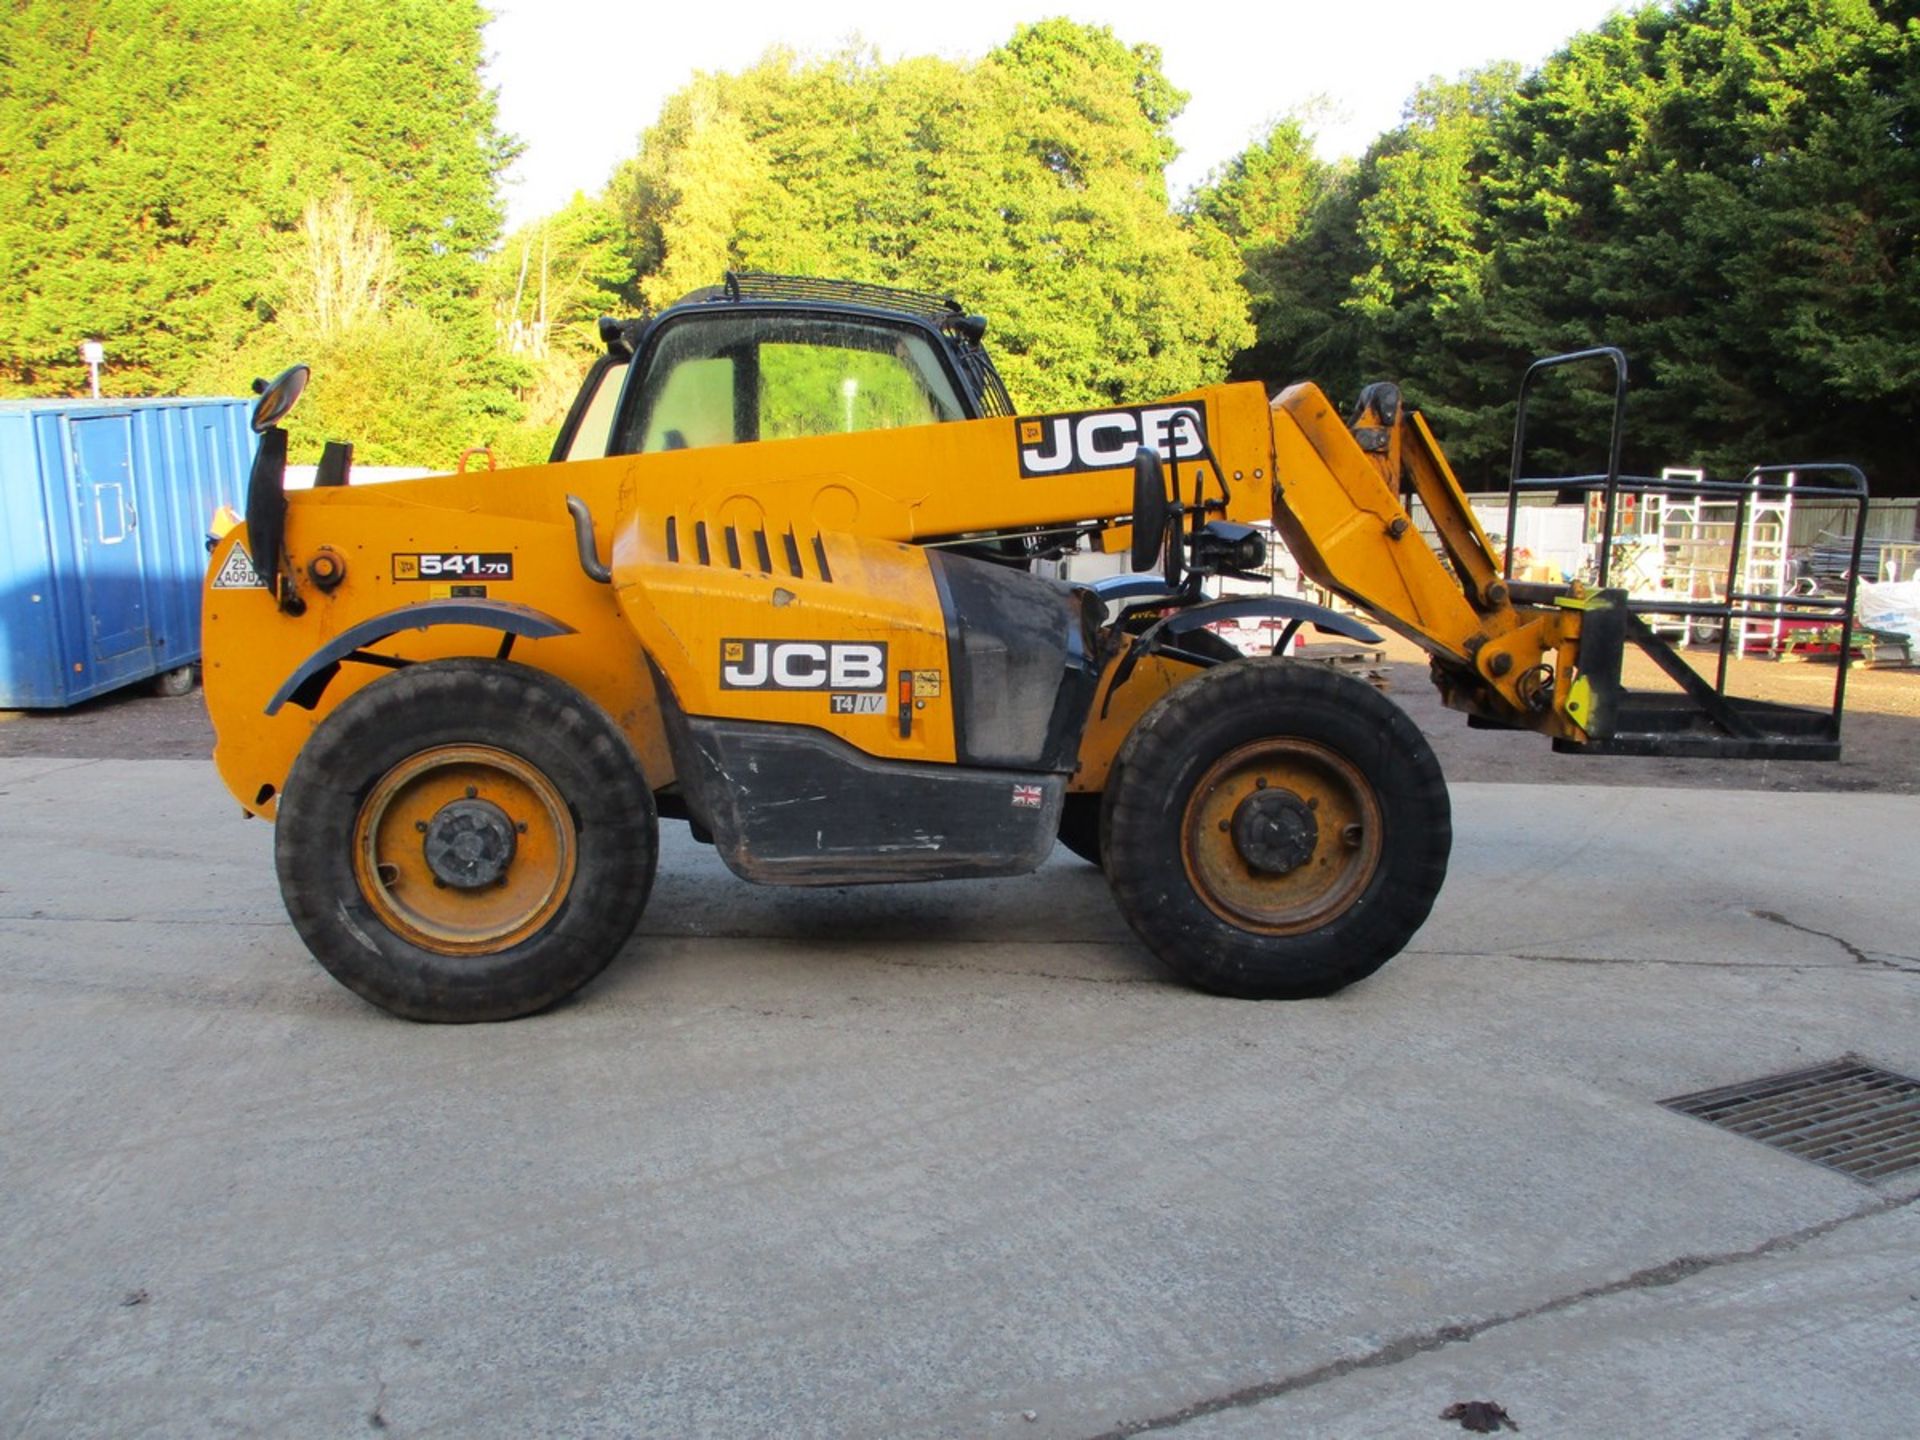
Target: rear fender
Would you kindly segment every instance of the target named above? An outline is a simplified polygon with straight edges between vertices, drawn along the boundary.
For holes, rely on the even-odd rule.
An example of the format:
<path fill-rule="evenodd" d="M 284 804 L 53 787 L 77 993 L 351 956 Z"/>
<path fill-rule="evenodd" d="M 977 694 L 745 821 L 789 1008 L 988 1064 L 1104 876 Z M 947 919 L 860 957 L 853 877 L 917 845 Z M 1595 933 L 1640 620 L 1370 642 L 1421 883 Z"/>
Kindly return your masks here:
<path fill-rule="evenodd" d="M 305 584 L 298 614 L 279 607 L 251 567 L 244 524 L 216 542 L 203 595 L 205 695 L 215 734 L 214 761 L 230 791 L 248 812 L 270 818 L 295 757 L 335 708 L 393 668 L 457 657 L 505 658 L 565 680 L 610 717 L 630 741 L 651 787 L 669 786 L 675 778 L 643 641 L 626 621 L 609 590 L 581 574 L 561 495 L 528 494 L 543 472 L 521 471 L 512 484 L 487 474 L 464 477 L 458 496 L 437 479 L 297 492 L 288 497 L 288 571 L 306 577 L 315 558 L 328 555 L 347 573 L 330 588 Z M 492 593 L 433 595 L 431 589 L 469 589 L 421 582 L 400 567 L 417 551 L 511 556 L 511 562 L 472 587 Z M 566 468 L 576 487 L 600 465 L 580 462 Z"/>

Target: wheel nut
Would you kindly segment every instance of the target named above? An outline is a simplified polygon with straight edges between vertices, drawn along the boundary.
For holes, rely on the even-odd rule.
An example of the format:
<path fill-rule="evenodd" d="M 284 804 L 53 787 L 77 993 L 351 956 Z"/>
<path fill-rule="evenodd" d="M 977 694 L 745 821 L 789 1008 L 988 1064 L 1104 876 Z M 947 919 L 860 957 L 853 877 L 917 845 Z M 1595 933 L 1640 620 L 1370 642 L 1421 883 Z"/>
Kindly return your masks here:
<path fill-rule="evenodd" d="M 468 786 L 465 791 L 466 798 L 471 799 L 477 798 L 477 788 L 473 786 Z"/>
<path fill-rule="evenodd" d="M 429 827 L 426 821 L 415 821 L 415 830 L 421 833 L 426 833 Z"/>

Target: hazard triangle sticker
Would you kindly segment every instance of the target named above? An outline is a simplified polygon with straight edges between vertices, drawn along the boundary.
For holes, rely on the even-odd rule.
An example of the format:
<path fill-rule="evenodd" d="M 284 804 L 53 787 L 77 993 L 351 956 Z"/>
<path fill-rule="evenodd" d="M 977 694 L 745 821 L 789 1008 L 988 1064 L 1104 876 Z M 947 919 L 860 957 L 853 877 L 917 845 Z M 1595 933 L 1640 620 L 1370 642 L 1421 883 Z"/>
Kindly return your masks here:
<path fill-rule="evenodd" d="M 221 567 L 211 582 L 211 588 L 219 589 L 250 588 L 266 589 L 265 585 L 254 565 L 243 543 L 235 543 Z"/>

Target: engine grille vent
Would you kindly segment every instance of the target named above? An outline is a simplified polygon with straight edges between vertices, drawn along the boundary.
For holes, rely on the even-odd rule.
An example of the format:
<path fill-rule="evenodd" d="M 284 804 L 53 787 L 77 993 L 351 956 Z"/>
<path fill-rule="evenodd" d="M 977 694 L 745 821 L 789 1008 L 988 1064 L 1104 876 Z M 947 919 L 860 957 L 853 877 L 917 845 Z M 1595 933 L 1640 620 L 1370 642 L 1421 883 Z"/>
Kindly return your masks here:
<path fill-rule="evenodd" d="M 832 582 L 833 577 L 822 537 L 817 533 L 803 542 L 790 527 L 783 534 L 771 535 L 763 528 L 744 528 L 732 525 L 711 525 L 703 520 L 684 525 L 679 516 L 667 516 L 663 534 L 668 559 L 673 562 L 724 566 L 737 570 Z M 810 575 L 807 560 L 813 564 Z"/>

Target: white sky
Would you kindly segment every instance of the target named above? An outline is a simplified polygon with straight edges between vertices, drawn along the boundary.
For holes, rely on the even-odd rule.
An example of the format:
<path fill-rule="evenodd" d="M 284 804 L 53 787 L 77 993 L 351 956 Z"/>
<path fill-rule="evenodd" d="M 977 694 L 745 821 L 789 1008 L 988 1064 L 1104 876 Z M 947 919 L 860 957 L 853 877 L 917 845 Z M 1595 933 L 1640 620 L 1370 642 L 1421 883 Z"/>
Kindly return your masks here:
<path fill-rule="evenodd" d="M 1183 152 L 1168 172 L 1175 198 L 1262 133 L 1271 119 L 1319 96 L 1330 102 L 1318 129 L 1323 156 L 1354 155 L 1398 120 L 1403 102 L 1419 82 L 1506 58 L 1530 67 L 1617 8 L 1619 0 L 1368 0 L 1350 4 L 1148 0 L 978 0 L 950 6 L 921 0 L 852 0 L 826 7 L 739 0 L 717 5 L 624 3 L 605 0 L 495 0 L 496 17 L 487 30 L 488 75 L 500 93 L 501 125 L 527 143 L 506 188 L 510 227 L 560 207 L 577 191 L 597 191 L 657 115 L 661 103 L 697 70 L 728 71 L 747 67 L 775 43 L 818 54 L 856 38 L 891 60 L 913 53 L 975 58 L 1010 36 L 1017 24 L 1059 14 L 1110 26 L 1124 42 L 1158 44 L 1169 80 L 1193 96 L 1173 130 Z"/>

